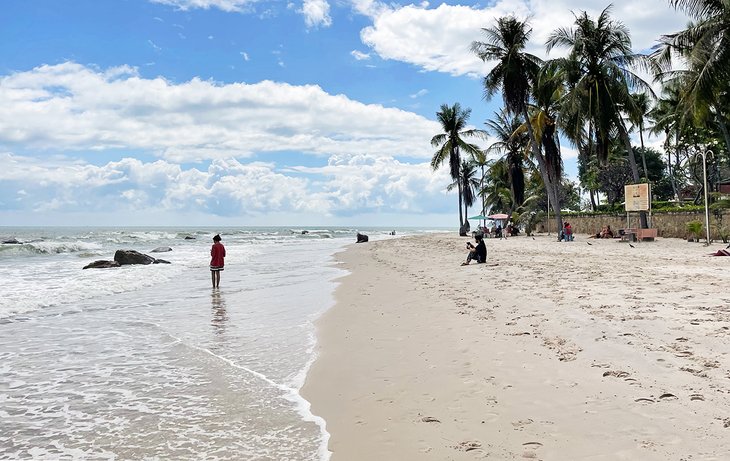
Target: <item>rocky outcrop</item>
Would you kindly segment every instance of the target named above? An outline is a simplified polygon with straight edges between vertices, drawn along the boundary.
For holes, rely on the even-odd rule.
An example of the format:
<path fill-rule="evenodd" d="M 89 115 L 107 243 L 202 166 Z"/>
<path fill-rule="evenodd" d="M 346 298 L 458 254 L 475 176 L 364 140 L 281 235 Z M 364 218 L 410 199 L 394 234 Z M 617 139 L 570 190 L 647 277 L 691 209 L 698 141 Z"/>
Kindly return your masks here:
<path fill-rule="evenodd" d="M 172 264 L 169 261 L 161 259 L 155 259 L 155 260 L 153 264 Z"/>
<path fill-rule="evenodd" d="M 185 236 L 185 238 L 183 239 L 188 240 L 192 240 L 196 239 L 195 237 L 191 236 Z"/>
<path fill-rule="evenodd" d="M 13 238 L 6 240 L 2 241 L 2 244 L 21 244 L 23 243 L 14 238 Z"/>
<path fill-rule="evenodd" d="M 164 252 L 168 252 L 172 251 L 172 248 L 170 247 L 158 247 L 150 251 L 154 253 Z"/>
<path fill-rule="evenodd" d="M 152 264 L 156 261 L 153 257 L 140 253 L 134 250 L 116 250 L 114 257 L 114 261 L 118 262 L 120 265 L 141 264 L 147 265 Z"/>
<path fill-rule="evenodd" d="M 103 268 L 120 267 L 120 263 L 116 261 L 101 260 L 97 260 L 83 267 L 83 269 L 96 268 Z"/>
<path fill-rule="evenodd" d="M 368 242 L 369 239 L 367 235 L 359 233 L 357 233 L 357 238 L 356 243 L 363 243 Z"/>

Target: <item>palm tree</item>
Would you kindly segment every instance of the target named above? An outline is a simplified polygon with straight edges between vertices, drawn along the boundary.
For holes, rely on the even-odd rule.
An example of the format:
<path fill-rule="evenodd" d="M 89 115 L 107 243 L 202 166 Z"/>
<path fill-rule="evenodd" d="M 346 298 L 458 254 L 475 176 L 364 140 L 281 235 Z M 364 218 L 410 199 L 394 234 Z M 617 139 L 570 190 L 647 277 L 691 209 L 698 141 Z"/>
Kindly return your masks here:
<path fill-rule="evenodd" d="M 650 111 L 650 97 L 645 93 L 636 93 L 631 95 L 634 103 L 633 111 L 628 114 L 629 121 L 638 131 L 640 139 L 642 165 L 644 174 L 644 178 L 648 183 L 648 172 L 645 151 L 644 139 L 643 136 L 645 119 L 648 115 Z"/>
<path fill-rule="evenodd" d="M 443 132 L 434 136 L 431 140 L 431 145 L 438 148 L 431 161 L 431 166 L 435 171 L 448 160 L 451 178 L 457 182 L 459 205 L 460 234 L 465 235 L 464 226 L 464 217 L 462 213 L 462 189 L 460 180 L 461 150 L 476 157 L 481 152 L 478 146 L 465 142 L 463 138 L 473 137 L 483 138 L 485 134 L 482 130 L 467 129 L 467 122 L 471 112 L 469 108 L 463 110 L 458 102 L 452 106 L 443 103 L 436 115 L 438 120 L 441 125 Z"/>
<path fill-rule="evenodd" d="M 639 66 L 648 67 L 645 57 L 632 52 L 629 32 L 623 23 L 610 18 L 610 5 L 594 21 L 585 11 L 575 17 L 575 28 L 560 28 L 551 33 L 546 43 L 547 52 L 558 46 L 570 48 L 569 56 L 552 61 L 565 73 L 568 88 L 562 106 L 566 119 L 590 126 L 587 135 L 596 142 L 595 151 L 601 165 L 606 163 L 612 138 L 618 136 L 627 152 L 634 183 L 640 182 L 638 169 L 628 133 L 621 112 L 631 113 L 636 111 L 634 101 L 630 96 L 632 90 L 653 94 L 651 87 L 629 68 Z M 646 213 L 641 212 L 641 228 L 648 228 Z"/>
<path fill-rule="evenodd" d="M 728 2 L 704 0 L 685 1 L 674 0 L 669 3 L 684 11 L 695 19 L 686 29 L 677 33 L 663 36 L 656 50 L 652 55 L 656 76 L 665 82 L 681 87 L 680 105 L 684 120 L 692 120 L 699 125 L 715 125 L 725 142 L 726 148 L 730 152 L 730 138 L 728 106 L 730 94 L 730 86 L 728 82 L 730 75 L 730 6 Z M 671 70 L 672 58 L 681 61 L 681 69 Z"/>
<path fill-rule="evenodd" d="M 559 179 L 552 176 L 546 159 L 541 150 L 528 113 L 528 105 L 531 89 L 536 82 L 542 61 L 537 57 L 524 51 L 532 31 L 527 22 L 511 16 L 498 18 L 496 26 L 482 29 L 485 42 L 473 41 L 470 48 L 482 61 L 497 61 L 496 65 L 483 80 L 485 99 L 490 99 L 501 90 L 505 108 L 509 113 L 521 116 L 525 121 L 529 135 L 529 143 L 533 156 L 536 160 L 547 192 L 552 202 L 558 226 L 562 227 L 559 199 L 557 193 Z"/>
<path fill-rule="evenodd" d="M 453 190 L 453 188 L 460 186 L 463 199 L 464 209 L 464 215 L 468 215 L 468 207 L 473 206 L 476 201 L 477 196 L 476 191 L 478 191 L 480 187 L 481 179 L 477 178 L 476 165 L 475 161 L 470 161 L 463 159 L 460 168 L 460 177 L 447 187 L 447 190 Z M 464 224 L 467 231 L 469 230 L 467 220 Z"/>
<path fill-rule="evenodd" d="M 481 215 L 485 215 L 486 211 L 486 206 L 484 194 L 485 169 L 487 167 L 488 163 L 486 152 L 480 149 L 479 155 L 473 157 L 472 160 L 476 166 L 480 168 L 481 174 L 478 190 L 478 196 L 481 197 L 482 206 L 481 209 Z"/>
<path fill-rule="evenodd" d="M 503 212 L 505 213 L 514 208 L 512 196 L 507 169 L 507 163 L 501 159 L 501 161 L 490 161 L 488 168 L 487 181 L 482 191 L 487 207 L 493 212 Z"/>
<path fill-rule="evenodd" d="M 487 153 L 496 153 L 502 157 L 496 162 L 505 162 L 504 171 L 506 172 L 510 190 L 511 204 L 509 211 L 509 215 L 524 202 L 525 182 L 523 163 L 524 153 L 528 145 L 528 136 L 526 132 L 518 130 L 523 124 L 516 118 L 512 117 L 505 109 L 499 113 L 495 113 L 494 118 L 486 121 L 487 131 L 498 139 L 487 148 Z"/>
<path fill-rule="evenodd" d="M 684 116 L 680 108 L 681 104 L 681 90 L 679 85 L 675 82 L 670 81 L 662 87 L 662 94 L 654 108 L 649 112 L 649 117 L 653 123 L 649 128 L 650 133 L 658 135 L 663 134 L 665 137 L 664 148 L 667 154 L 667 163 L 668 175 L 673 191 L 675 201 L 679 201 L 679 192 L 672 159 L 672 152 L 675 151 L 676 165 L 679 164 L 678 146 L 680 139 L 680 133 L 684 124 Z"/>
<path fill-rule="evenodd" d="M 693 72 L 692 77 L 688 80 L 683 102 L 692 113 L 701 118 L 707 109 L 716 103 L 720 88 L 727 90 L 727 82 L 730 75 L 730 5 L 727 1 L 713 0 L 669 0 L 670 5 L 684 12 L 694 20 L 688 24 L 687 28 L 677 33 L 665 35 L 660 39 L 660 43 L 652 57 L 661 70 L 669 68 L 674 57 L 689 62 L 689 67 Z"/>

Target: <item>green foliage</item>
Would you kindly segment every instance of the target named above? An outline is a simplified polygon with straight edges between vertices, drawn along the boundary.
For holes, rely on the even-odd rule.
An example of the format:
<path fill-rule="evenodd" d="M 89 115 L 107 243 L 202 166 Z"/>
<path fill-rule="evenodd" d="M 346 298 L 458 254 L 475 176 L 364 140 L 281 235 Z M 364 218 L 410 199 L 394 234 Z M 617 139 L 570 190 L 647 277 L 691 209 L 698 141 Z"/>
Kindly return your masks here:
<path fill-rule="evenodd" d="M 710 210 L 717 211 L 726 209 L 730 209 L 730 199 L 722 199 L 716 201 L 709 206 Z M 715 195 L 717 194 L 712 194 Z"/>
<path fill-rule="evenodd" d="M 678 204 L 674 202 L 664 201 L 652 202 L 652 213 L 670 213 L 693 212 L 700 212 L 704 211 L 704 205 Z M 593 216 L 607 214 L 615 214 L 620 215 L 626 213 L 624 204 L 620 203 L 613 204 L 606 204 L 598 205 L 594 211 L 583 211 L 572 213 L 571 215 Z"/>
<path fill-rule="evenodd" d="M 686 228 L 690 235 L 694 237 L 695 239 L 699 238 L 703 228 L 703 225 L 701 221 L 691 221 L 687 223 L 686 224 Z"/>
<path fill-rule="evenodd" d="M 545 221 L 546 217 L 546 211 L 541 211 L 532 210 L 521 213 L 519 215 L 515 213 L 513 216 L 514 221 L 519 226 L 523 227 L 527 236 L 532 235 L 538 223 Z"/>

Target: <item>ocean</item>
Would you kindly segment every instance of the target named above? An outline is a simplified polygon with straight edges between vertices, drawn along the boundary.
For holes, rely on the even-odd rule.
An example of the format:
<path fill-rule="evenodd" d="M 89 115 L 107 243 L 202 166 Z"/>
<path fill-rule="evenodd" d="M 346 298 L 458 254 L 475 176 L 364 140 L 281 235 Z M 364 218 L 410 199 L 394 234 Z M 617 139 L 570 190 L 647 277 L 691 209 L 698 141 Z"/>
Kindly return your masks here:
<path fill-rule="evenodd" d="M 355 241 L 356 229 L 339 228 L 20 228 L 0 227 L 0 240 L 17 239 L 21 244 L 0 244 L 0 459 L 128 459 L 320 461 L 328 459 L 326 422 L 309 411 L 309 403 L 298 394 L 316 351 L 315 319 L 332 305 L 336 280 L 347 273 L 334 263 L 333 255 Z M 98 259 L 112 260 L 116 249 L 133 249 L 171 263 L 82 270 L 85 265 Z M 213 234 L 221 233 L 227 254 L 220 289 L 212 289 L 208 263 Z M 358 229 L 375 240 L 433 231 L 428 229 L 387 229 Z M 171 252 L 151 253 L 156 247 L 171 247 Z"/>

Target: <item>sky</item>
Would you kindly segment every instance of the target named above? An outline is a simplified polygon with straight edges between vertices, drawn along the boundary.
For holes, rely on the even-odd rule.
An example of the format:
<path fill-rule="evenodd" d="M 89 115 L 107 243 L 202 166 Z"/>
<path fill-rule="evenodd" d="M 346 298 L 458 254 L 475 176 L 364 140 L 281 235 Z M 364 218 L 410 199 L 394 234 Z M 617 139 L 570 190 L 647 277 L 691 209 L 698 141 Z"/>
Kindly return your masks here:
<path fill-rule="evenodd" d="M 406 3 L 365 0 L 2 0 L 0 12 L 0 226 L 61 225 L 210 226 L 458 226 L 458 197 L 445 189 L 450 182 L 446 167 L 433 172 L 431 138 L 441 131 L 435 115 L 443 103 L 470 108 L 470 127 L 480 129 L 502 107 L 501 97 L 484 101 L 481 79 L 491 68 L 468 49 L 497 18 L 510 14 L 529 19 L 533 30 L 529 51 L 544 58 L 559 56 L 561 49 L 545 55 L 545 38 L 558 27 L 570 27 L 576 14 L 586 9 L 593 17 L 609 4 L 605 1 L 523 0 L 488 2 Z M 662 34 L 680 31 L 688 19 L 668 6 L 668 0 L 614 1 L 613 16 L 631 30 L 634 51 L 647 51 Z M 561 147 L 568 176 L 577 177 L 576 151 L 566 144 Z M 485 149 L 491 141 L 476 142 Z"/>

